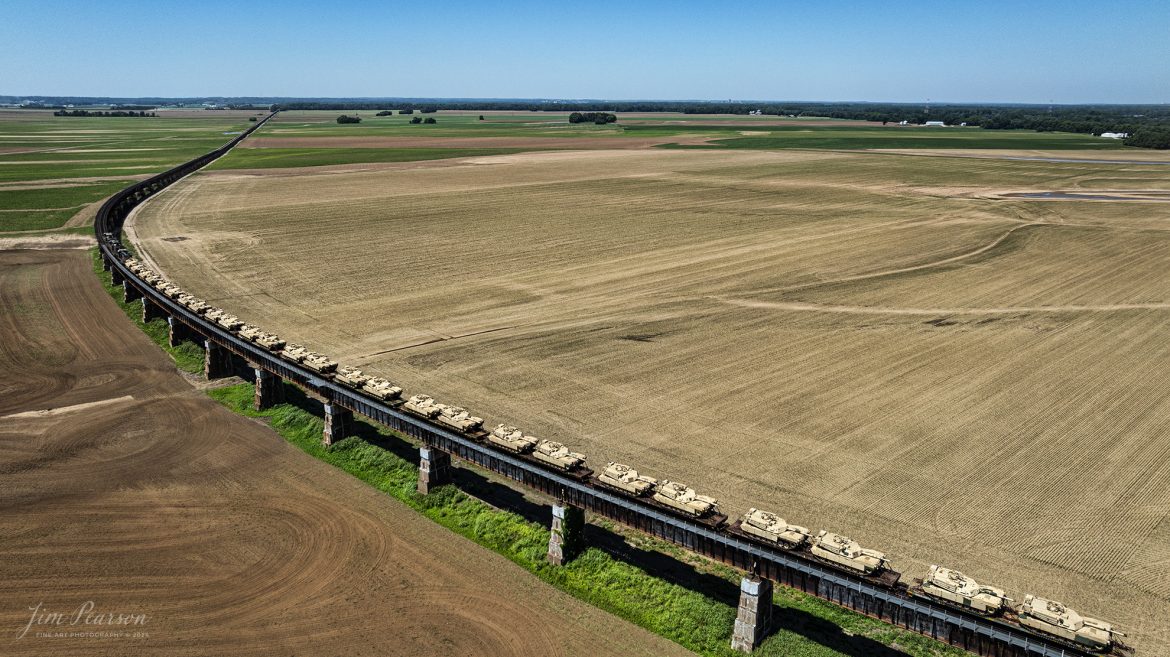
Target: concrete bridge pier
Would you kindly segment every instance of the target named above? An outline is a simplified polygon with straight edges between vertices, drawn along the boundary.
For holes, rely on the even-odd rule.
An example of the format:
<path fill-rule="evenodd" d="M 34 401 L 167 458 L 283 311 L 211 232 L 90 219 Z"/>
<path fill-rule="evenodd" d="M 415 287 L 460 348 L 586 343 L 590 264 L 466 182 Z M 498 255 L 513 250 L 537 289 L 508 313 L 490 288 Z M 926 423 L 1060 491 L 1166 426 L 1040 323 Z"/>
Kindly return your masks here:
<path fill-rule="evenodd" d="M 354 420 L 352 411 L 339 406 L 333 403 L 324 403 L 325 419 L 323 434 L 323 445 L 329 446 L 347 437 Z"/>
<path fill-rule="evenodd" d="M 284 402 L 286 397 L 282 379 L 270 372 L 259 368 L 254 368 L 255 376 L 255 389 L 254 406 L 256 410 L 262 410 Z"/>
<path fill-rule="evenodd" d="M 549 562 L 555 565 L 563 565 L 579 554 L 584 545 L 583 536 L 585 521 L 584 509 L 562 501 L 552 504 L 552 523 L 547 558 Z"/>
<path fill-rule="evenodd" d="M 102 259 L 102 266 L 104 271 L 112 271 L 112 264 L 110 258 L 103 253 L 101 257 Z"/>
<path fill-rule="evenodd" d="M 419 474 L 417 488 L 419 494 L 428 495 L 433 489 L 452 482 L 452 469 L 450 456 L 448 453 L 429 446 L 423 445 L 420 450 Z"/>
<path fill-rule="evenodd" d="M 730 646 L 735 650 L 748 653 L 753 652 L 767 636 L 771 628 L 772 622 L 773 583 L 769 580 L 753 575 L 745 576 L 741 581 L 739 605 Z"/>
<path fill-rule="evenodd" d="M 218 344 L 210 340 L 204 340 L 205 354 L 205 366 L 204 370 L 205 378 L 209 380 L 219 378 L 224 378 L 232 375 L 232 367 L 231 352 Z"/>
<path fill-rule="evenodd" d="M 124 302 L 129 303 L 143 297 L 141 292 L 127 280 L 123 280 Z"/>
<path fill-rule="evenodd" d="M 112 267 L 112 264 L 110 269 L 111 275 L 111 285 L 123 285 L 125 280 L 124 276 L 121 273 L 118 269 Z"/>
<path fill-rule="evenodd" d="M 161 306 L 147 298 L 143 296 L 142 321 L 146 323 L 158 318 L 166 318 L 168 317 Z"/>
<path fill-rule="evenodd" d="M 184 323 L 173 316 L 168 316 L 167 319 L 169 331 L 168 340 L 169 347 L 177 347 L 184 341 L 188 341 L 197 342 L 197 334 Z"/>

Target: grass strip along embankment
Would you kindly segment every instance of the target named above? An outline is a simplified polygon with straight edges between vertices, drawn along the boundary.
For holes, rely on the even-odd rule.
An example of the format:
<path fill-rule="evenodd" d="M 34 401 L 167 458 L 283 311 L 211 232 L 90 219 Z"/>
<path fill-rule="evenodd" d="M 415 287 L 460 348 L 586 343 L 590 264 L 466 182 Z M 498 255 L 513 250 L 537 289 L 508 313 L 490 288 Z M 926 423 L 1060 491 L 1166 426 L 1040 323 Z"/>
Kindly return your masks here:
<path fill-rule="evenodd" d="M 675 578 L 688 582 L 686 586 L 659 578 L 596 547 L 589 547 L 566 566 L 552 566 L 546 562 L 549 528 L 494 507 L 448 485 L 426 496 L 417 494 L 417 464 L 377 443 L 395 442 L 407 450 L 414 442 L 391 430 L 360 421 L 354 435 L 328 448 L 321 444 L 323 420 L 304 408 L 312 404 L 295 386 L 284 384 L 292 402 L 261 411 L 253 409 L 254 389 L 250 382 L 208 390 L 210 396 L 237 414 L 264 420 L 285 440 L 314 457 L 347 472 L 460 535 L 503 556 L 561 590 L 703 655 L 735 656 L 729 645 L 735 617 L 740 572 L 707 560 L 665 542 L 595 519 L 590 531 L 619 535 L 630 553 L 656 553 L 687 573 Z M 761 656 L 818 657 L 907 654 L 924 657 L 965 655 L 966 653 L 917 634 L 901 630 L 791 589 L 777 586 L 775 599 L 778 630 L 754 653 Z M 112 285 L 95 248 L 94 271 L 125 313 L 174 359 L 183 372 L 200 372 L 203 364 L 202 349 L 191 343 L 169 348 L 166 321 L 157 320 L 144 324 L 141 320 L 141 300 L 124 304 L 120 287 Z"/>
<path fill-rule="evenodd" d="M 112 283 L 111 273 L 103 270 L 101 257 L 98 248 L 92 249 L 93 268 L 103 286 L 131 321 L 142 330 L 158 345 L 171 356 L 180 370 L 191 374 L 203 372 L 204 354 L 202 348 L 190 342 L 183 342 L 177 347 L 169 347 L 169 326 L 164 319 L 154 319 L 149 322 L 142 322 L 142 301 L 138 300 L 128 303 L 123 300 L 123 288 Z"/>

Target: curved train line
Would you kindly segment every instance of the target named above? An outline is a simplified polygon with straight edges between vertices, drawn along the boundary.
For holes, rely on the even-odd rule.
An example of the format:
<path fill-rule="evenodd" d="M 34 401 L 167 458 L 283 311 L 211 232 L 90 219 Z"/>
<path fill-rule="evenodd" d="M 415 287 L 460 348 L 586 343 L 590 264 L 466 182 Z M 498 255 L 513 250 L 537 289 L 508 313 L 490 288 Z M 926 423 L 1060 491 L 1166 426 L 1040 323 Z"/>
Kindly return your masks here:
<path fill-rule="evenodd" d="M 314 392 L 330 404 L 355 412 L 410 436 L 425 444 L 555 497 L 722 562 L 822 598 L 855 611 L 987 657 L 1086 657 L 1103 653 L 1022 627 L 1009 617 L 993 618 L 929 597 L 917 595 L 892 571 L 870 577 L 812 556 L 807 549 L 782 547 L 747 535 L 719 519 L 705 521 L 673 512 L 662 505 L 593 482 L 591 471 L 567 472 L 490 444 L 483 437 L 463 434 L 401 410 L 397 404 L 344 385 L 241 337 L 171 299 L 132 271 L 124 261 L 132 256 L 119 242 L 123 223 L 134 206 L 225 154 L 275 116 L 274 112 L 220 148 L 122 190 L 103 203 L 94 221 L 103 263 L 116 282 L 123 285 L 128 297 L 140 297 L 174 321 L 204 337 L 206 349 L 222 349 L 243 359 L 258 371 L 273 374 Z M 1129 648 L 1114 642 L 1108 654 L 1132 654 Z"/>

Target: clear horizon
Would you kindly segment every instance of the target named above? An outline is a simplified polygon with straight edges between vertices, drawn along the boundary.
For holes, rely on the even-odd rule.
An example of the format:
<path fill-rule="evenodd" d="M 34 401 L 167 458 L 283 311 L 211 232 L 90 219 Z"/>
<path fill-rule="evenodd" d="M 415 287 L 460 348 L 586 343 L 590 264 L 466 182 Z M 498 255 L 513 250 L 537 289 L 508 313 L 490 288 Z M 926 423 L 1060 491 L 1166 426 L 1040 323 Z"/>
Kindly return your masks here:
<path fill-rule="evenodd" d="M 728 8 L 695 2 L 622 4 L 600 1 L 581 7 L 524 2 L 496 6 L 458 2 L 423 5 L 387 5 L 361 0 L 333 8 L 303 2 L 232 4 L 217 0 L 195 3 L 125 1 L 117 10 L 91 3 L 10 1 L 0 33 L 7 50 L 0 67 L 0 92 L 7 95 L 137 97 L 262 96 L 341 98 L 417 98 L 764 101 L 1031 104 L 1164 104 L 1170 101 L 1170 3 L 1136 0 L 1110 3 L 1107 8 L 1082 0 L 1034 2 L 1023 6 L 1001 0 L 957 8 L 913 0 L 897 6 L 850 1 L 823 8 L 794 3 Z"/>

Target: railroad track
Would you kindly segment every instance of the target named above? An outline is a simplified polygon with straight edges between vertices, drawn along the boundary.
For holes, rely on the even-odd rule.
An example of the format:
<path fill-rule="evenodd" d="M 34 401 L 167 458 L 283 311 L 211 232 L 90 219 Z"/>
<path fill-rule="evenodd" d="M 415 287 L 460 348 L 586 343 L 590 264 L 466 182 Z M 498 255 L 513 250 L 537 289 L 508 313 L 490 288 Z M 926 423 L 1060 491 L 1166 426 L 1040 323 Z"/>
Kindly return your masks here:
<path fill-rule="evenodd" d="M 397 405 L 340 384 L 242 338 L 172 300 L 130 270 L 123 261 L 130 253 L 117 248 L 125 218 L 139 203 L 222 156 L 274 117 L 275 111 L 220 148 L 120 191 L 101 205 L 95 220 L 95 230 L 104 264 L 131 288 L 174 320 L 255 367 L 306 388 L 331 403 L 357 413 L 475 465 L 504 476 L 523 485 L 719 561 L 889 623 L 986 657 L 1086 657 L 1103 654 L 1036 633 L 1003 619 L 991 618 L 928 598 L 911 595 L 908 585 L 867 577 L 821 562 L 799 551 L 770 546 L 693 519 L 676 516 L 644 500 L 626 496 L 567 473 L 557 471 L 404 412 Z M 1122 646 L 1108 654 L 1129 654 Z"/>

